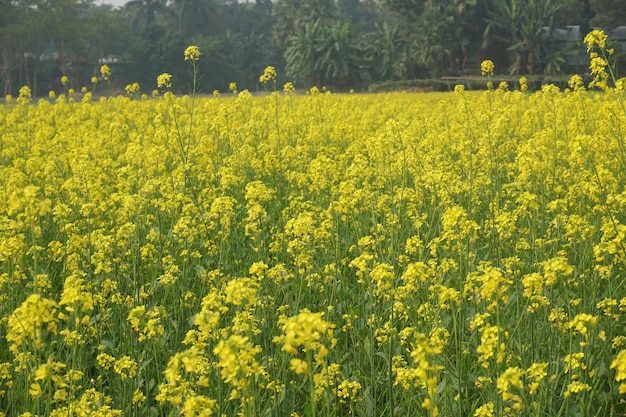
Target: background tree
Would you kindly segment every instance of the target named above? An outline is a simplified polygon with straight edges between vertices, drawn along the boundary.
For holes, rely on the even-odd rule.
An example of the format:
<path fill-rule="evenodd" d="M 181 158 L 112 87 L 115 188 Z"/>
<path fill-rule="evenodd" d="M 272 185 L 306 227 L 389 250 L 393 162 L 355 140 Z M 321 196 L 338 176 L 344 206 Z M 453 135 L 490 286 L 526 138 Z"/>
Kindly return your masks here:
<path fill-rule="evenodd" d="M 367 49 L 366 56 L 370 76 L 372 80 L 376 82 L 400 79 L 402 75 L 405 71 L 402 62 L 400 58 L 404 51 L 405 44 L 400 37 L 400 33 L 397 24 L 393 23 L 389 23 L 385 22 L 376 25 L 375 30 L 364 35 L 365 44 Z"/>
<path fill-rule="evenodd" d="M 590 23 L 591 27 L 596 27 L 604 29 L 607 32 L 616 27 L 622 25 L 626 25 L 626 5 L 623 0 L 589 0 L 589 5 L 591 10 L 594 15 L 591 19 Z"/>
<path fill-rule="evenodd" d="M 400 16 L 402 16 L 409 21 L 415 21 L 423 13 L 426 6 L 428 0 L 382 0 L 381 2 L 383 6 L 392 11 L 396 13 Z"/>
<path fill-rule="evenodd" d="M 228 72 L 232 78 L 228 81 L 236 81 L 238 85 L 251 87 L 257 85 L 259 76 L 269 64 L 282 70 L 284 66 L 282 52 L 272 40 L 272 34 L 275 18 L 272 12 L 273 5 L 271 0 L 257 0 L 253 3 L 234 3 L 224 7 L 224 13 L 228 19 L 228 30 L 226 36 L 228 52 L 226 56 L 232 63 L 232 69 Z M 225 84 L 219 87 L 224 88 Z"/>
<path fill-rule="evenodd" d="M 472 23 L 476 18 L 475 8 L 477 4 L 477 0 L 384 0 L 383 4 L 390 10 L 394 12 L 400 25 L 400 35 L 408 45 L 405 56 L 406 77 L 412 77 L 428 75 L 435 77 L 447 72 L 459 72 L 463 69 L 472 46 L 478 47 L 478 41 L 480 33 Z"/>
<path fill-rule="evenodd" d="M 321 73 L 323 73 L 325 84 L 329 84 L 334 88 L 346 88 L 349 86 L 354 86 L 359 83 L 363 66 L 364 49 L 358 32 L 354 30 L 351 22 L 346 22 L 342 24 L 336 23 L 327 29 L 325 35 L 321 40 L 321 49 L 322 53 L 321 60 L 317 62 Z"/>
<path fill-rule="evenodd" d="M 556 27 L 563 27 L 569 25 L 585 25 L 588 21 L 590 17 L 590 10 L 586 1 L 582 0 L 557 0 L 556 3 L 558 7 L 558 11 L 554 17 L 554 23 Z M 584 31 L 586 32 L 587 28 L 585 26 Z"/>
<path fill-rule="evenodd" d="M 471 33 L 469 22 L 475 18 L 474 9 L 477 0 L 445 0 L 436 2 L 428 2 L 424 11 L 418 19 L 417 42 L 412 48 L 418 63 L 429 70 L 431 76 L 435 77 L 446 73 L 457 74 L 463 70 L 468 55 L 472 46 L 477 47 L 477 33 Z"/>
<path fill-rule="evenodd" d="M 225 29 L 220 18 L 218 7 L 214 0 L 173 0 L 170 6 L 176 19 L 176 26 L 180 35 L 186 38 L 193 38 L 202 35 L 209 35 L 217 33 Z"/>
<path fill-rule="evenodd" d="M 3 86 L 3 96 L 8 94 L 12 91 L 13 77 L 13 73 L 18 69 L 19 63 L 18 57 L 22 50 L 22 33 L 24 22 L 24 10 L 16 6 L 9 0 L 0 0 L 0 81 Z"/>
<path fill-rule="evenodd" d="M 544 41 L 544 27 L 553 28 L 556 13 L 559 9 L 559 5 L 553 0 L 492 0 L 488 15 L 487 26 L 485 30 L 485 43 L 487 47 L 494 43 L 506 44 L 508 50 L 513 56 L 510 73 L 515 74 L 523 73 L 532 74 L 538 72 L 541 59 L 541 53 Z"/>
<path fill-rule="evenodd" d="M 39 94 L 39 87 L 43 88 L 45 94 L 50 89 L 54 87 L 61 75 L 69 75 L 73 83 L 79 84 L 82 76 L 85 64 L 84 53 L 89 46 L 83 37 L 75 34 L 87 34 L 90 29 L 86 24 L 86 14 L 91 4 L 76 0 L 33 0 L 17 3 L 22 9 L 24 18 L 21 22 L 23 39 L 21 43 L 20 62 L 18 76 L 20 83 L 30 85 L 34 95 Z"/>
<path fill-rule="evenodd" d="M 336 19 L 337 15 L 336 5 L 334 0 L 277 0 L 273 6 L 273 13 L 275 20 L 273 31 L 273 37 L 275 44 L 282 48 L 286 48 L 288 40 L 293 36 L 302 32 L 306 25 L 319 21 L 323 24 L 328 24 Z"/>
<path fill-rule="evenodd" d="M 343 88 L 356 85 L 360 79 L 364 53 L 358 34 L 354 32 L 350 23 L 346 22 L 342 24 L 336 23 L 331 26 L 325 26 L 319 21 L 307 24 L 303 32 L 292 37 L 285 54 L 287 73 L 298 82 L 302 82 L 319 85 L 328 85 L 334 87 Z"/>
<path fill-rule="evenodd" d="M 512 73 L 556 73 L 586 71 L 586 63 L 567 64 L 569 50 L 549 36 L 552 26 L 580 25 L 583 35 L 591 27 L 598 26 L 608 31 L 617 25 L 626 25 L 626 8 L 622 7 L 623 0 L 239 0 L 131 0 L 122 8 L 98 5 L 92 0 L 0 0 L 0 90 L 14 95 L 21 85 L 28 84 L 36 95 L 45 95 L 51 88 L 61 92 L 60 75 L 68 75 L 75 90 L 89 83 L 90 75 L 97 75 L 101 57 L 113 56 L 114 90 L 132 82 L 139 82 L 146 92 L 153 88 L 155 76 L 163 72 L 174 74 L 176 92 L 187 92 L 188 70 L 180 55 L 186 45 L 199 45 L 202 51 L 200 88 L 206 93 L 218 88 L 224 92 L 232 80 L 240 88 L 258 89 L 258 77 L 266 66 L 273 65 L 283 77 L 295 78 L 304 86 L 309 83 L 344 89 L 362 87 L 372 82 L 421 78 L 434 78 L 449 74 L 477 73 L 481 59 L 492 59 L 500 71 L 509 68 Z M 579 42 L 570 46 L 578 51 L 583 48 Z"/>
<path fill-rule="evenodd" d="M 172 10 L 167 5 L 167 0 L 129 0 L 124 7 L 125 13 L 130 22 L 135 33 L 137 33 L 149 26 L 156 24 L 159 18 L 165 19 L 167 17 L 172 17 Z"/>
<path fill-rule="evenodd" d="M 139 35 L 135 38 L 126 61 L 117 67 L 129 82 L 138 82 L 146 93 L 156 88 L 156 77 L 163 72 L 171 73 L 180 87 L 188 77 L 187 68 L 183 59 L 183 51 L 187 45 L 184 39 L 175 31 L 167 32 L 161 25 L 153 24 L 144 28 Z"/>
<path fill-rule="evenodd" d="M 323 43 L 322 39 L 326 36 L 324 27 L 318 22 L 308 22 L 301 32 L 294 35 L 290 38 L 289 45 L 285 52 L 286 70 L 289 76 L 300 82 L 308 82 L 312 84 L 321 84 L 324 82 L 322 73 L 318 70 L 318 60 L 320 57 L 320 50 Z"/>
<path fill-rule="evenodd" d="M 338 21 L 350 21 L 354 28 L 360 31 L 374 31 L 377 24 L 390 20 L 388 14 L 378 1 L 374 0 L 337 0 Z"/>

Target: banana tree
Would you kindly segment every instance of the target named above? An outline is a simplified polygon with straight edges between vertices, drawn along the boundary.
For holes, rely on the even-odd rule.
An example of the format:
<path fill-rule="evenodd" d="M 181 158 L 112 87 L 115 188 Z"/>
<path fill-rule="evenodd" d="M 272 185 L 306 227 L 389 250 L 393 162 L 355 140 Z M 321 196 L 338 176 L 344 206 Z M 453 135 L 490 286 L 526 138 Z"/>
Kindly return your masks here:
<path fill-rule="evenodd" d="M 405 43 L 402 38 L 399 31 L 398 25 L 385 22 L 375 26 L 375 31 L 366 34 L 366 44 L 368 65 L 372 79 L 376 81 L 384 81 L 399 78 L 402 74 L 398 68 L 401 64 L 400 58 Z"/>
<path fill-rule="evenodd" d="M 302 32 L 291 38 L 289 45 L 285 53 L 286 67 L 287 73 L 298 81 L 319 84 L 330 85 L 342 88 L 349 86 L 353 86 L 358 83 L 363 65 L 364 48 L 359 37 L 352 29 L 350 23 L 336 24 L 329 26 L 322 25 L 319 20 L 314 23 L 307 24 Z"/>
<path fill-rule="evenodd" d="M 512 74 L 526 73 L 531 74 L 537 72 L 541 58 L 544 41 L 544 27 L 552 27 L 556 13 L 559 9 L 559 4 L 553 0 L 492 0 L 492 6 L 489 10 L 489 16 L 486 29 L 484 34 L 486 41 L 495 39 L 509 46 L 507 49 L 513 56 L 510 72 Z"/>

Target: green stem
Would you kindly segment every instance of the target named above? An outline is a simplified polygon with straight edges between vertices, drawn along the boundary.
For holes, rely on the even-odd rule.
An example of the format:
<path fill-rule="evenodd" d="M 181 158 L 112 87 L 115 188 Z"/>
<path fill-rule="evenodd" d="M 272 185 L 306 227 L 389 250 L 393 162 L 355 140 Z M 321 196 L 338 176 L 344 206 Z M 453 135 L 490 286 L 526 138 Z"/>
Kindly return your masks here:
<path fill-rule="evenodd" d="M 308 371 L 310 402 L 310 407 L 308 413 L 309 417 L 317 417 L 317 407 L 315 395 L 314 370 L 314 366 L 312 358 L 312 353 L 309 349 L 307 352 L 307 362 L 309 373 Z"/>

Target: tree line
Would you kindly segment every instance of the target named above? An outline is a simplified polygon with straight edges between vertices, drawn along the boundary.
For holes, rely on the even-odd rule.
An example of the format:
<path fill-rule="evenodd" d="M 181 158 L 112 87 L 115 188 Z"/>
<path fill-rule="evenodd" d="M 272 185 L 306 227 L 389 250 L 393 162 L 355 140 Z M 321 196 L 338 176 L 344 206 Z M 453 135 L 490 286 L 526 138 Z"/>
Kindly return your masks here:
<path fill-rule="evenodd" d="M 0 0 L 0 86 L 5 94 L 14 94 L 23 85 L 29 85 L 36 96 L 90 85 L 103 63 L 113 69 L 108 92 L 122 90 L 127 83 L 137 82 L 146 94 L 156 87 L 156 76 L 164 72 L 172 74 L 176 91 L 184 92 L 190 89 L 189 69 L 181 55 L 187 45 L 199 45 L 201 52 L 199 89 L 207 94 L 215 90 L 227 90 L 230 83 L 252 90 L 259 89 L 258 77 L 267 65 L 275 65 L 283 81 L 293 81 L 298 89 L 315 85 L 338 89 L 363 89 L 374 83 L 478 74 L 480 59 L 492 59 L 498 72 L 518 75 L 567 73 L 585 71 L 585 63 L 572 58 L 584 51 L 581 38 L 557 42 L 552 29 L 579 26 L 583 36 L 591 28 L 611 29 L 626 24 L 626 11 L 622 0 L 273 0 L 240 1 L 234 0 L 130 0 L 122 7 L 96 4 L 93 0 Z M 61 84 L 61 76 L 67 76 L 70 85 Z M 103 82 L 92 88 L 105 89 Z"/>

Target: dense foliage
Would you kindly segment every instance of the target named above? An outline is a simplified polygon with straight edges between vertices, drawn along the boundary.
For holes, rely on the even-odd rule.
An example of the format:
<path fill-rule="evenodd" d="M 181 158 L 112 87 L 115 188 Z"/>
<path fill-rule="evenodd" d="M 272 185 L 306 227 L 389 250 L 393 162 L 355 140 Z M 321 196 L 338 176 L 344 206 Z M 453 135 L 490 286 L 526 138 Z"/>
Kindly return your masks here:
<path fill-rule="evenodd" d="M 89 83 L 101 64 L 109 64 L 116 75 L 113 91 L 121 91 L 126 84 L 136 81 L 147 93 L 151 90 L 158 71 L 169 71 L 177 80 L 176 91 L 189 92 L 190 75 L 174 56 L 175 52 L 190 43 L 199 45 L 209 58 L 203 62 L 205 77 L 199 83 L 202 92 L 209 93 L 216 89 L 225 91 L 230 80 L 253 90 L 259 88 L 257 75 L 266 65 L 274 65 L 301 89 L 315 84 L 326 85 L 335 89 L 364 89 L 372 83 L 476 74 L 480 60 L 493 59 L 502 73 L 525 74 L 581 73 L 588 64 L 579 58 L 584 52 L 581 38 L 570 42 L 552 42 L 545 28 L 579 25 L 584 33 L 591 27 L 598 26 L 607 30 L 626 23 L 626 9 L 617 0 L 362 0 L 261 0 L 241 2 L 234 0 L 129 0 L 124 7 L 116 9 L 87 0 L 0 0 L 0 92 L 16 95 L 21 85 L 29 85 L 36 96 L 45 96 L 49 90 L 62 91 L 61 76 L 69 76 L 71 88 L 78 90 Z"/>

